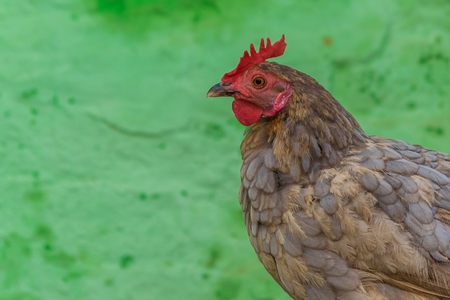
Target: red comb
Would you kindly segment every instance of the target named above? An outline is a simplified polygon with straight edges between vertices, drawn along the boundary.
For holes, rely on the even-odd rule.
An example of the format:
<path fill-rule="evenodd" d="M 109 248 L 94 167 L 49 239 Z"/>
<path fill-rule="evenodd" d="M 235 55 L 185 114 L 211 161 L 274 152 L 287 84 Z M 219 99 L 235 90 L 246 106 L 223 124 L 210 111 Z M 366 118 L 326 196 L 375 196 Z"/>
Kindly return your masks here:
<path fill-rule="evenodd" d="M 266 59 L 280 56 L 284 53 L 286 46 L 284 33 L 280 40 L 276 42 L 272 45 L 270 40 L 271 39 L 267 38 L 267 43 L 268 44 L 264 45 L 264 40 L 262 37 L 260 44 L 259 52 L 256 52 L 254 45 L 250 43 L 250 53 L 246 50 L 240 60 L 236 68 L 233 70 L 225 74 L 222 78 L 222 82 L 228 82 L 233 81 L 233 77 L 238 74 L 246 70 L 252 66 L 256 64 L 264 62 Z"/>

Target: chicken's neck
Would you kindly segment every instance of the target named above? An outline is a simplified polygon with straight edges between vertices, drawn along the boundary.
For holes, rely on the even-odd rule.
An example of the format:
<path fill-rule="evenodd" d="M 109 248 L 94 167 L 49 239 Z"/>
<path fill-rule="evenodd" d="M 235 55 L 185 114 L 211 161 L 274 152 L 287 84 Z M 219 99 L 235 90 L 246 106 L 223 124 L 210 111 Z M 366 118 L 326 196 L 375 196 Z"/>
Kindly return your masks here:
<path fill-rule="evenodd" d="M 305 109 L 299 101 L 290 105 L 290 109 L 273 118 L 264 118 L 248 129 L 243 145 L 251 143 L 255 145 L 261 143 L 260 147 L 266 146 L 271 148 L 278 163 L 276 171 L 293 175 L 295 181 L 303 178 L 309 181 L 314 181 L 315 176 L 318 171 L 336 166 L 348 150 L 353 147 L 358 147 L 364 143 L 366 136 L 356 121 L 336 100 L 332 99 L 331 104 L 325 108 L 317 109 Z M 245 149 L 242 149 L 244 155 Z"/>

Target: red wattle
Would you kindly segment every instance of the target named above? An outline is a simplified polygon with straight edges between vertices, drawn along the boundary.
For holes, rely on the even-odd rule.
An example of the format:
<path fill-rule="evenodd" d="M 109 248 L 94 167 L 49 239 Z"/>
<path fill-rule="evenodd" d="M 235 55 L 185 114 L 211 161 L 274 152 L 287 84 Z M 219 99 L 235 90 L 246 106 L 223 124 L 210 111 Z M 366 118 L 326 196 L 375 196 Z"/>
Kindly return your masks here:
<path fill-rule="evenodd" d="M 240 100 L 234 100 L 232 104 L 232 109 L 236 117 L 240 123 L 246 126 L 252 125 L 253 124 L 257 122 L 262 115 L 263 112 L 262 109 L 255 105 L 249 102 Z"/>

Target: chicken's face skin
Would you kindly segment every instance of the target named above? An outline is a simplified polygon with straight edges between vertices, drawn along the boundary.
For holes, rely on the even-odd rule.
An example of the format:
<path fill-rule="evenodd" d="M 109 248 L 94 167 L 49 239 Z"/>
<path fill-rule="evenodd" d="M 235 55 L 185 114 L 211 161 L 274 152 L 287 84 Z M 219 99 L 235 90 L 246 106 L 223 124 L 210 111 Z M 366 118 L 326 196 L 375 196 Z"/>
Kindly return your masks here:
<path fill-rule="evenodd" d="M 236 77 L 233 82 L 222 82 L 212 87 L 208 93 L 209 97 L 220 96 L 230 96 L 234 97 L 233 110 L 238 120 L 244 125 L 248 126 L 257 122 L 261 116 L 270 117 L 274 116 L 277 112 L 284 108 L 292 95 L 292 91 L 289 83 L 270 73 L 264 71 L 258 66 L 257 66 Z"/>

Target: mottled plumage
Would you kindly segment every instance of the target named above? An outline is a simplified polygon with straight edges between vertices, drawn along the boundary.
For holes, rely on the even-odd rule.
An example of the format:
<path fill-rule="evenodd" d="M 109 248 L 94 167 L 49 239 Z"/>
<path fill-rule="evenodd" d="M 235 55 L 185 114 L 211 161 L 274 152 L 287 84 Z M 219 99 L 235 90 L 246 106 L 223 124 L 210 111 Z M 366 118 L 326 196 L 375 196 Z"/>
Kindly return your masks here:
<path fill-rule="evenodd" d="M 320 84 L 307 75 L 285 66 L 270 62 L 255 64 L 249 72 L 277 77 L 293 93 L 286 105 L 273 116 L 263 116 L 247 130 L 241 148 L 243 162 L 241 170 L 242 183 L 239 196 L 250 241 L 265 268 L 293 299 L 450 299 L 450 155 L 398 141 L 365 134 L 356 121 Z M 224 94 L 215 94 L 210 92 L 210 96 L 219 96 Z"/>

